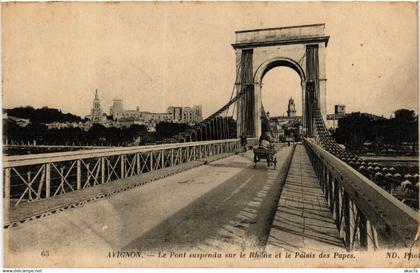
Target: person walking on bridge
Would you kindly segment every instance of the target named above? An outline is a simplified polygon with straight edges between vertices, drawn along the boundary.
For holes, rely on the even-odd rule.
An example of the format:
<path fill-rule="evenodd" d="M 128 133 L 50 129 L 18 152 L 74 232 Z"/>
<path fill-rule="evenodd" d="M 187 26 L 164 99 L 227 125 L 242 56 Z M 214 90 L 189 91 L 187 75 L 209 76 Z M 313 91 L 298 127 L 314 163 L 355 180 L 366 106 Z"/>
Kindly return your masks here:
<path fill-rule="evenodd" d="M 260 137 L 259 141 L 259 145 L 260 147 L 269 148 L 272 143 L 274 142 L 269 131 L 264 131 Z"/>
<path fill-rule="evenodd" d="M 245 152 L 247 151 L 247 139 L 244 133 L 240 136 L 241 148 L 242 146 L 242 151 Z"/>

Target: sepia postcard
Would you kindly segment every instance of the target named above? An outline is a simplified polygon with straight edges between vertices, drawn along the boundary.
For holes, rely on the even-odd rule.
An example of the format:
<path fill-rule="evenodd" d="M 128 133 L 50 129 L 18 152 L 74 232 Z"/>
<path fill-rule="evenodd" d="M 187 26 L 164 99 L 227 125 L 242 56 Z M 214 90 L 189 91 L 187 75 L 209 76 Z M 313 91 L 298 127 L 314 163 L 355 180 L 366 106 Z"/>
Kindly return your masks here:
<path fill-rule="evenodd" d="M 19 2 L 6 2 L 1 4 L 2 100 L 3 256 L 5 268 L 69 268 L 90 267 L 109 268 L 145 267 L 314 268 L 337 267 L 342 268 L 399 267 L 417 269 L 420 264 L 419 226 L 418 23 L 416 2 Z"/>

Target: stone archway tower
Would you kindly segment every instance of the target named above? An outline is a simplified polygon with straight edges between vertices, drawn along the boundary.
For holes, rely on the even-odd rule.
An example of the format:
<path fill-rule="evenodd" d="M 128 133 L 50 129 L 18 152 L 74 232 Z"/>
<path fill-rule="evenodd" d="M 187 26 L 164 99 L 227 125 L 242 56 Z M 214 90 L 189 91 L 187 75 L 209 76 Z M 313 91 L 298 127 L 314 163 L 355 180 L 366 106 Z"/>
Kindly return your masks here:
<path fill-rule="evenodd" d="M 314 132 L 313 113 L 314 107 L 319 108 L 325 122 L 326 118 L 326 86 L 325 51 L 329 38 L 324 33 L 325 24 L 307 25 L 238 31 L 236 33 L 236 42 L 232 45 L 236 52 L 236 87 L 237 93 L 243 92 L 245 94 L 238 100 L 237 115 L 237 135 L 245 134 L 249 137 L 259 137 L 261 133 L 261 85 L 264 75 L 271 69 L 278 66 L 286 66 L 295 70 L 301 78 L 302 94 L 303 129 L 306 136 L 312 136 Z"/>

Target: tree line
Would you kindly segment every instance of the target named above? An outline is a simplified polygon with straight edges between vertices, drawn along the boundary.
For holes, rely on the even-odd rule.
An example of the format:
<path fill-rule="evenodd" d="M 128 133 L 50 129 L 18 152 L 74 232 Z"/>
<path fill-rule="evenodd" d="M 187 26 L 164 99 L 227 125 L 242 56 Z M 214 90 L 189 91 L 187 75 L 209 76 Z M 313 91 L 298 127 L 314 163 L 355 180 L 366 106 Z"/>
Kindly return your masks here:
<path fill-rule="evenodd" d="M 400 109 L 394 112 L 394 117 L 389 118 L 379 117 L 358 112 L 349 114 L 339 120 L 337 128 L 333 134 L 333 138 L 339 143 L 344 144 L 349 149 L 354 152 L 363 153 L 367 152 L 386 155 L 393 154 L 399 155 L 404 154 L 418 154 L 418 117 L 413 110 L 404 109 Z"/>
<path fill-rule="evenodd" d="M 32 123 L 43 123 L 64 122 L 78 122 L 82 121 L 82 117 L 68 113 L 63 113 L 61 110 L 53 108 L 44 107 L 37 109 L 30 106 L 24 107 L 18 107 L 10 109 L 4 109 L 4 112 L 11 116 L 26 119 L 30 119 Z"/>
<path fill-rule="evenodd" d="M 184 124 L 165 122 L 158 123 L 156 126 L 156 132 L 148 132 L 147 126 L 134 124 L 126 128 L 106 127 L 100 124 L 94 124 L 90 129 L 86 131 L 80 128 L 72 128 L 48 129 L 46 124 L 56 122 L 77 122 L 84 121 L 81 117 L 68 113 L 64 113 L 59 109 L 44 107 L 37 109 L 30 106 L 8 109 L 4 109 L 4 112 L 11 116 L 30 120 L 30 124 L 26 127 L 22 127 L 10 120 L 3 123 L 3 138 L 8 140 L 9 143 L 13 142 L 35 143 L 39 145 L 59 145 L 92 146 L 126 146 L 132 144 L 137 140 L 139 145 L 154 143 L 191 128 L 191 126 Z"/>
<path fill-rule="evenodd" d="M 15 142 L 33 143 L 35 141 L 37 145 L 65 145 L 69 146 L 73 145 L 78 146 L 126 146 L 134 144 L 139 145 L 149 144 L 172 136 L 191 127 L 186 124 L 180 124 L 163 122 L 156 125 L 156 132 L 148 132 L 147 126 L 134 124 L 125 128 L 117 128 L 113 127 L 107 128 L 100 124 L 94 124 L 90 129 L 86 131 L 80 128 L 48 129 L 46 125 L 38 123 L 30 123 L 27 127 L 22 127 L 13 122 L 8 122 L 3 124 L 3 129 L 4 139 L 7 138 L 9 143 L 13 140 Z"/>

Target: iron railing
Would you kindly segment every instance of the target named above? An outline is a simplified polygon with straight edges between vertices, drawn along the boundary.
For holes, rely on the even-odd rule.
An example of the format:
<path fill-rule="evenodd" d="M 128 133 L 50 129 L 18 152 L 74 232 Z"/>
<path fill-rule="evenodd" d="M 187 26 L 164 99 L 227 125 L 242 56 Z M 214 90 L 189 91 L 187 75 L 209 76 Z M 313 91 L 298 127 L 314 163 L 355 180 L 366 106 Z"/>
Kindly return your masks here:
<path fill-rule="evenodd" d="M 102 149 L 52 153 L 32 155 L 10 156 L 4 157 L 3 165 L 4 185 L 4 205 L 6 210 L 11 206 L 18 206 L 23 202 L 30 202 L 49 198 L 70 192 L 87 188 L 117 180 L 146 173 L 219 154 L 239 151 L 240 144 L 238 139 L 208 141 L 147 146 Z"/>
<path fill-rule="evenodd" d="M 336 225 L 345 243 L 347 250 L 360 249 L 368 249 L 410 247 L 416 243 L 416 236 L 419 226 L 419 214 L 396 199 L 380 187 L 347 164 L 322 148 L 312 139 L 305 139 L 304 143 L 319 180 L 320 185 L 335 220 Z"/>

